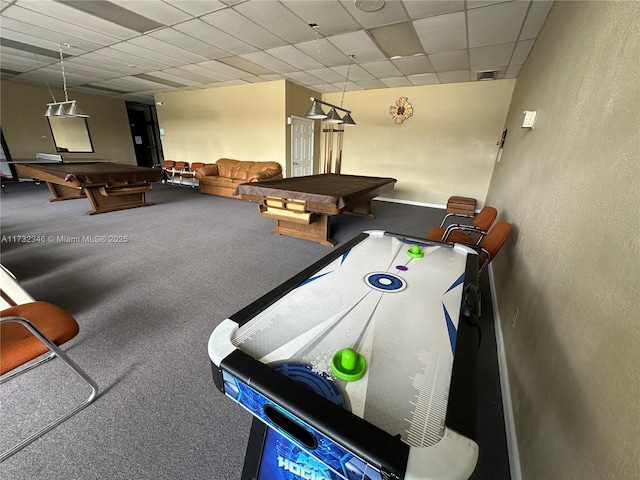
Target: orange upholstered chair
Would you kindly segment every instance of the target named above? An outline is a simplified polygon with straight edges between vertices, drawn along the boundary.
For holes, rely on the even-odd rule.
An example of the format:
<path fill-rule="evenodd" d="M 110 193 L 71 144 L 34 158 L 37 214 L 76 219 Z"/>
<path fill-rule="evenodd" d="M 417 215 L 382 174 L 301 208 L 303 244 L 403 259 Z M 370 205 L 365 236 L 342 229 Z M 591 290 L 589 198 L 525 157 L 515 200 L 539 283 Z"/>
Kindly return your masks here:
<path fill-rule="evenodd" d="M 497 211 L 494 207 L 486 206 L 481 209 L 471 225 L 453 224 L 446 227 L 435 227 L 430 229 L 427 234 L 427 240 L 440 241 L 450 243 L 463 243 L 471 245 L 478 245 L 491 227 L 497 216 Z"/>
<path fill-rule="evenodd" d="M 498 221 L 493 226 L 479 244 L 480 250 L 480 274 L 494 258 L 510 236 L 512 231 L 512 225 L 505 221 Z"/>
<path fill-rule="evenodd" d="M 0 462 L 4 460 L 66 420 L 93 401 L 98 391 L 97 385 L 59 346 L 75 337 L 79 331 L 79 325 L 73 317 L 63 309 L 48 302 L 32 301 L 30 296 L 20 288 L 13 276 L 3 267 L 0 271 L 0 285 L 2 289 L 2 304 L 9 307 L 0 311 L 0 383 L 3 383 L 40 365 L 47 361 L 57 357 L 90 386 L 91 392 L 83 402 L 22 440 L 6 451 L 0 454 Z M 43 398 L 48 398 L 43 383 Z M 17 303 L 25 300 L 29 303 Z"/>
<path fill-rule="evenodd" d="M 180 174 L 180 184 L 182 184 L 182 179 L 190 179 L 191 187 L 194 188 L 197 184 L 197 180 L 195 176 L 195 172 L 196 170 L 205 166 L 204 162 L 194 162 L 190 164 L 188 169 L 183 170 Z"/>
<path fill-rule="evenodd" d="M 164 173 L 164 176 L 163 183 L 168 183 L 173 176 L 173 172 L 175 161 L 171 160 L 164 160 L 161 167 Z"/>

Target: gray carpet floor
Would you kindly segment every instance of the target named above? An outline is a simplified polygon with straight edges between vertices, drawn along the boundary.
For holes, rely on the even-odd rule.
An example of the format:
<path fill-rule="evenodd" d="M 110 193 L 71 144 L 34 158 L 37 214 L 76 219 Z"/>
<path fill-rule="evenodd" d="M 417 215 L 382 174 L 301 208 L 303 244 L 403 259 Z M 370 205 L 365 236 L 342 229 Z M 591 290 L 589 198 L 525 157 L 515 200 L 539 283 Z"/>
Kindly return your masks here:
<path fill-rule="evenodd" d="M 274 221 L 259 216 L 257 204 L 202 194 L 192 188 L 156 184 L 146 198 L 153 206 L 87 216 L 88 200 L 47 203 L 50 193 L 44 184 L 8 183 L 0 199 L 1 260 L 34 298 L 58 304 L 73 314 L 80 324 L 80 334 L 64 346 L 70 356 L 96 380 L 101 391 L 94 403 L 0 465 L 0 476 L 3 480 L 52 479 L 188 479 L 239 480 L 251 423 L 251 415 L 213 388 L 206 341 L 218 323 L 330 252 L 328 248 L 313 242 L 269 234 Z M 17 439 L 87 394 L 87 390 L 59 361 L 53 361 L 0 387 L 0 447 L 3 451 Z M 483 342 L 479 352 L 478 391 L 478 440 L 481 455 L 473 479 L 509 479 L 509 470 L 488 279 L 483 275 Z M 333 237 L 341 244 L 365 229 L 379 229 L 422 237 L 430 227 L 440 224 L 443 210 L 381 201 L 373 202 L 374 221 L 343 215 L 331 219 Z M 86 239 L 112 236 L 113 242 L 90 242 Z"/>

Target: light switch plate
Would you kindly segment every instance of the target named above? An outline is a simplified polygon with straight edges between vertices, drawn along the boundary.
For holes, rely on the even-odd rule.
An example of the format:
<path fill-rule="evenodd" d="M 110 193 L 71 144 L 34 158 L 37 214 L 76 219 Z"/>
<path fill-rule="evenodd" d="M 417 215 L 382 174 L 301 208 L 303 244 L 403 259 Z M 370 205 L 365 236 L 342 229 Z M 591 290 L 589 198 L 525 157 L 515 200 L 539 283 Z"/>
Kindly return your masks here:
<path fill-rule="evenodd" d="M 524 119 L 522 127 L 525 128 L 529 128 L 533 129 L 535 125 L 538 112 L 539 111 L 524 111 Z"/>

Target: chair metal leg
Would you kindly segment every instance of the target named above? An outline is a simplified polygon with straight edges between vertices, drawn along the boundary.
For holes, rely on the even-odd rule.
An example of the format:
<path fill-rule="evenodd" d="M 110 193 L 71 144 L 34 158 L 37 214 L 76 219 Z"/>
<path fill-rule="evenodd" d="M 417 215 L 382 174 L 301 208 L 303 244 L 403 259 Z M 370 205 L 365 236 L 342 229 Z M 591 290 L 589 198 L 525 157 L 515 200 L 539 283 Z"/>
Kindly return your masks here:
<path fill-rule="evenodd" d="M 82 403 L 58 418 L 20 442 L 0 455 L 0 463 L 9 457 L 43 435 L 54 428 L 59 425 L 91 403 L 96 398 L 98 391 L 98 387 L 94 380 L 90 377 L 62 350 L 54 343 L 45 336 L 37 327 L 27 320 L 21 317 L 12 316 L 1 318 L 0 323 L 11 322 L 15 322 L 19 323 L 25 327 L 52 352 L 43 360 L 33 365 L 21 370 L 16 374 L 10 373 L 4 376 L 10 375 L 7 380 L 35 367 L 56 356 L 68 366 L 73 371 L 91 387 L 91 393 Z"/>

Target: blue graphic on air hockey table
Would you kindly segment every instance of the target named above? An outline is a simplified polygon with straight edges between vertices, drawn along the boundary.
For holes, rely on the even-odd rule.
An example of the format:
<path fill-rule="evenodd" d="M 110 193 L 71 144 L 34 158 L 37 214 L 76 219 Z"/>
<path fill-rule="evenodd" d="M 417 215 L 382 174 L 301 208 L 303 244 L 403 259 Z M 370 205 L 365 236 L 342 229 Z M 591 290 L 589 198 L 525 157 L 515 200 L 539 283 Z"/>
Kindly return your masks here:
<path fill-rule="evenodd" d="M 313 453 L 320 461 L 288 438 L 285 432 L 280 433 L 269 427 L 263 447 L 257 480 L 382 480 L 380 472 L 309 427 L 316 437 L 318 445 Z M 309 365 L 294 363 L 285 363 L 278 365 L 274 365 L 273 368 L 341 407 L 345 407 L 344 399 L 338 386 L 331 380 L 312 371 Z M 264 412 L 264 406 L 270 403 L 264 397 L 230 375 L 226 374 L 225 381 L 225 388 L 228 394 L 235 392 L 239 401 L 242 396 L 242 403 L 268 425 L 272 424 Z M 286 411 L 278 409 L 282 413 L 287 415 Z M 278 408 L 271 403 L 271 407 Z"/>

